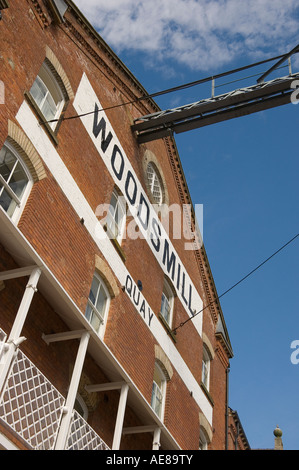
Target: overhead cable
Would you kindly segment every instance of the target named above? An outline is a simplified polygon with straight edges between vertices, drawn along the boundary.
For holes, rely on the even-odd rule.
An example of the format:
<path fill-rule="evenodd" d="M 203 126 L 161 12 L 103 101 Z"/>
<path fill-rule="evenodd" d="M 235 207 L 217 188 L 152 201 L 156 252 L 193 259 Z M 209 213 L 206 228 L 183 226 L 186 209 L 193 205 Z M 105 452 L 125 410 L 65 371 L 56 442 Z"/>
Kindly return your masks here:
<path fill-rule="evenodd" d="M 172 333 L 176 333 L 179 328 L 181 328 L 187 323 L 192 320 L 206 309 L 215 303 L 221 298 L 232 290 L 244 281 L 264 265 L 275 256 L 294 241 L 299 235 L 299 233 L 296 235 L 266 259 L 255 268 L 246 275 L 232 286 L 220 295 L 215 298 L 215 300 L 214 300 L 197 312 L 191 317 L 186 320 L 187 321 L 181 322 L 179 326 L 172 330 Z"/>
<path fill-rule="evenodd" d="M 267 59 L 225 72 L 207 77 L 194 81 L 174 87 L 170 88 L 150 94 L 145 95 L 140 97 L 133 100 L 103 108 L 96 111 L 105 111 L 125 106 L 149 99 L 158 97 L 164 95 L 183 90 L 223 77 L 254 67 L 270 62 L 274 60 L 282 59 L 285 55 L 285 54 Z M 89 112 L 72 116 L 49 120 L 50 121 L 40 122 L 40 124 L 52 123 L 57 122 L 61 120 L 63 121 L 75 119 L 93 114 L 95 114 L 95 110 Z"/>

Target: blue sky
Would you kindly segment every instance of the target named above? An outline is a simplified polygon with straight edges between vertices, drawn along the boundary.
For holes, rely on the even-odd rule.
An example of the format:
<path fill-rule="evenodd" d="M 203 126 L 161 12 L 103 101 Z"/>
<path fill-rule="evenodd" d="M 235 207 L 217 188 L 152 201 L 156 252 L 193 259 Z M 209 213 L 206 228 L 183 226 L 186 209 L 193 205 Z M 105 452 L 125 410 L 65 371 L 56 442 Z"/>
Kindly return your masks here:
<path fill-rule="evenodd" d="M 298 139 L 299 105 L 291 104 L 175 136 L 193 202 L 204 206 L 203 234 L 205 246 L 219 296 L 299 232 L 298 215 Z M 76 4 L 147 90 L 152 93 L 284 53 L 299 43 L 299 8 L 297 0 L 250 0 L 246 3 L 235 0 L 153 0 L 149 2 L 142 0 L 76 0 Z M 296 240 L 245 281 L 221 299 L 221 303 L 234 352 L 231 362 L 229 403 L 238 413 L 252 448 L 273 448 L 274 440 L 273 431 L 277 424 L 282 428 L 284 449 L 299 450 L 298 428 L 299 424 L 298 390 L 299 384 L 299 366 L 291 363 L 291 341 L 299 340 L 298 289 L 299 237 Z M 182 92 L 161 97 L 156 101 L 162 109 L 190 103 L 210 96 L 210 87 L 200 86 Z M 255 83 L 256 78 L 231 85 L 231 89 Z M 299 57 L 295 58 L 293 72 L 299 71 Z M 279 76 L 288 75 L 288 69 L 281 69 Z M 228 88 L 217 88 L 219 95 Z M 266 66 L 253 71 L 258 73 L 265 70 Z"/>

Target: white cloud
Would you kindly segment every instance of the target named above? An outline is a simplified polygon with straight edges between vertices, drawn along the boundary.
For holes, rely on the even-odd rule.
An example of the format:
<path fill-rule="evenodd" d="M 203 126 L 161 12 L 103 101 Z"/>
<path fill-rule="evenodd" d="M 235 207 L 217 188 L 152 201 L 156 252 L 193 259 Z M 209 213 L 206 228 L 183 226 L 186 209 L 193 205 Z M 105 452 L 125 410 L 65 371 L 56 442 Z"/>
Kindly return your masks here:
<path fill-rule="evenodd" d="M 299 9 L 298 0 L 249 0 L 245 1 L 233 0 L 108 0 L 74 0 L 77 5 L 110 46 L 118 53 L 125 51 L 139 51 L 155 59 L 157 64 L 169 59 L 195 70 L 217 69 L 242 56 L 258 58 L 283 53 L 296 45 L 299 22 Z"/>

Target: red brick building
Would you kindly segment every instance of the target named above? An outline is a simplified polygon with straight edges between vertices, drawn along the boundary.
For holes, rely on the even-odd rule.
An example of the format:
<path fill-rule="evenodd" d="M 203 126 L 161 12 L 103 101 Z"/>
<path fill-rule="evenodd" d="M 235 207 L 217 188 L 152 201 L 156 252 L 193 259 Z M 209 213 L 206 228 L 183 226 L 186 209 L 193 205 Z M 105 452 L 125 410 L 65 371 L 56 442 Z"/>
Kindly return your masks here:
<path fill-rule="evenodd" d="M 233 410 L 230 407 L 228 410 L 228 425 L 227 442 L 226 446 L 227 450 L 251 450 L 250 445 L 247 438 L 241 422 L 239 417 L 237 411 Z"/>
<path fill-rule="evenodd" d="M 159 110 L 151 98 L 139 100 L 147 93 L 70 0 L 0 0 L 1 73 L 2 99 L 0 105 L 0 447 L 6 449 L 74 449 L 173 450 L 224 449 L 228 447 L 229 418 L 228 397 L 228 371 L 232 350 L 205 249 L 200 243 L 192 211 L 190 225 L 197 249 L 186 249 L 188 236 L 175 237 L 178 221 L 187 222 L 183 208 L 190 207 L 191 201 L 174 139 L 170 137 L 139 145 L 131 128 L 135 119 Z M 168 207 L 181 209 L 175 224 L 165 225 Z"/>

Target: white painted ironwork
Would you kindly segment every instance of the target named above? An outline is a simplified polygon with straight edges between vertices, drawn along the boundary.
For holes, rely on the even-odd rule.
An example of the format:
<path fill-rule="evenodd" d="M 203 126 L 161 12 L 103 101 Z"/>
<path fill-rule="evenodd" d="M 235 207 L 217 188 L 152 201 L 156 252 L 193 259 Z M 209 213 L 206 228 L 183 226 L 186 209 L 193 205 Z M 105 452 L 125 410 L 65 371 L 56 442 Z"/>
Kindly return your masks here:
<path fill-rule="evenodd" d="M 112 450 L 119 450 L 120 446 L 121 439 L 123 427 L 125 413 L 126 409 L 127 399 L 129 389 L 129 385 L 125 383 L 125 384 L 122 385 L 120 392 L 120 396 L 118 409 L 115 428 L 112 446 Z"/>
<path fill-rule="evenodd" d="M 65 412 L 61 420 L 61 425 L 57 436 L 57 440 L 55 446 L 55 450 L 61 450 L 65 449 L 66 444 L 68 436 L 68 431 L 72 420 L 72 416 L 79 385 L 80 379 L 82 372 L 87 350 L 90 335 L 88 332 L 84 332 L 81 337 L 78 350 L 76 359 L 73 370 L 65 406 Z"/>
<path fill-rule="evenodd" d="M 41 273 L 41 268 L 35 267 L 32 271 L 29 278 L 25 291 L 18 309 L 10 334 L 6 343 L 7 349 L 5 352 L 5 355 L 3 363 L 0 368 L 0 394 L 3 389 L 8 377 L 9 371 L 13 362 L 17 349 L 21 343 L 26 338 L 21 336 L 21 333 L 29 311 L 32 300 L 34 295 L 37 290 L 37 286 Z"/>
<path fill-rule="evenodd" d="M 188 85 L 201 84 L 210 81 L 212 84 L 212 93 L 210 98 L 204 99 L 172 109 L 160 110 L 155 113 L 137 118 L 131 128 L 131 129 L 137 133 L 137 139 L 139 143 L 143 143 L 180 133 L 200 128 L 205 126 L 283 105 L 291 103 L 291 97 L 293 90 L 293 81 L 299 77 L 299 73 L 292 73 L 290 59 L 290 55 L 299 52 L 299 46 L 296 46 L 290 53 L 282 56 L 280 61 L 272 67 L 258 79 L 256 84 L 240 88 L 215 96 L 215 88 L 237 82 L 237 81 L 246 80 L 256 75 L 236 79 L 224 84 L 215 85 L 215 78 L 219 78 L 227 75 L 231 75 L 251 67 L 257 66 L 264 62 L 254 64 L 194 82 Z M 289 60 L 289 75 L 264 82 L 264 78 L 274 71 L 283 67 L 279 67 L 285 60 Z M 169 89 L 168 91 L 175 91 L 175 89 Z"/>
<path fill-rule="evenodd" d="M 65 399 L 27 357 L 19 350 L 12 367 L 1 399 L 0 408 L 0 415 L 1 419 L 26 441 L 33 450 L 49 450 L 53 449 L 63 410 Z"/>
<path fill-rule="evenodd" d="M 54 450 L 66 404 L 66 400 L 22 351 L 18 350 L 12 366 L 0 400 L 0 421 L 3 421 L 26 442 L 29 448 L 33 450 Z M 80 415 L 74 410 L 67 438 L 66 450 L 110 450 L 106 444 Z M 4 331 L 0 328 L 0 360 L 7 336 Z"/>
<path fill-rule="evenodd" d="M 1 365 L 4 351 L 4 347 L 6 340 L 7 336 L 4 331 L 0 328 L 0 363 Z"/>
<path fill-rule="evenodd" d="M 67 443 L 66 450 L 110 450 L 106 444 L 95 432 L 78 412 L 74 410 L 69 432 Z"/>
<path fill-rule="evenodd" d="M 141 130 L 151 128 L 150 124 L 142 126 L 142 123 L 153 122 L 153 127 L 157 121 L 158 122 L 164 125 L 168 120 L 168 116 L 172 116 L 169 121 L 180 119 L 179 114 L 188 111 L 195 110 L 195 111 L 199 110 L 197 114 L 201 114 L 201 107 L 208 104 L 220 103 L 231 97 L 242 94 L 248 94 L 250 100 L 250 94 L 255 91 L 265 89 L 273 85 L 286 83 L 288 85 L 291 80 L 298 79 L 299 74 L 295 73 L 291 77 L 287 76 L 279 78 L 276 78 L 267 82 L 260 83 L 230 91 L 226 93 L 197 101 L 192 103 L 174 108 L 160 111 L 135 119 L 133 129 L 138 131 L 140 126 Z M 160 118 L 167 118 L 161 122 Z M 174 117 L 175 113 L 179 116 Z M 186 118 L 185 114 L 183 118 Z"/>

